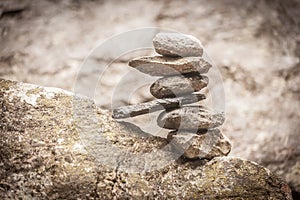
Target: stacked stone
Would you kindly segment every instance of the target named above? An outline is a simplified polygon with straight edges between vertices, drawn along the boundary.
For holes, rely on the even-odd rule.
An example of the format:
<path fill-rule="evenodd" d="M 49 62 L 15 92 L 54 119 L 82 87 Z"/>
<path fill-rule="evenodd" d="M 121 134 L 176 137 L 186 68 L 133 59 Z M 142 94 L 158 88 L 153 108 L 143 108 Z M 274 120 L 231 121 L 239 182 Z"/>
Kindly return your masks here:
<path fill-rule="evenodd" d="M 163 76 L 153 83 L 150 88 L 150 93 L 158 99 L 149 102 L 116 108 L 113 112 L 113 118 L 125 118 L 165 109 L 157 118 L 157 123 L 160 127 L 173 130 L 169 133 L 168 138 L 176 149 L 183 152 L 185 157 L 189 159 L 204 158 L 210 158 L 227 155 L 231 149 L 231 145 L 228 139 L 217 128 L 224 123 L 224 117 L 223 113 L 216 113 L 202 106 L 188 105 L 205 99 L 205 95 L 198 92 L 208 85 L 208 77 L 203 75 L 209 71 L 212 65 L 202 58 L 203 53 L 203 49 L 200 42 L 194 37 L 189 35 L 174 33 L 159 33 L 154 37 L 153 42 L 154 47 L 159 56 L 147 56 L 134 59 L 129 62 L 129 66 L 149 75 L 154 76 Z"/>

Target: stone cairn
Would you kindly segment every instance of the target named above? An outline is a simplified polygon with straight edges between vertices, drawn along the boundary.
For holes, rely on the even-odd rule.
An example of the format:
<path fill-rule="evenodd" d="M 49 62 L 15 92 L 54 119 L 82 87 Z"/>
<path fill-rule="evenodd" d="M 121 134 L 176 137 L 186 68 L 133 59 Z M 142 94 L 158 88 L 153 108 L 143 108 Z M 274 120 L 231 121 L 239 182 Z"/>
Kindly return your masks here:
<path fill-rule="evenodd" d="M 152 84 L 150 88 L 151 94 L 158 99 L 149 102 L 120 107 L 113 110 L 113 118 L 119 119 L 123 118 L 132 117 L 165 109 L 157 118 L 157 123 L 160 127 L 173 130 L 168 135 L 168 139 L 177 150 L 184 152 L 183 156 L 189 159 L 194 159 L 203 158 L 210 159 L 217 156 L 225 156 L 230 152 L 231 148 L 230 141 L 217 128 L 224 123 L 224 114 L 211 111 L 203 106 L 197 105 L 189 105 L 200 101 L 206 98 L 204 94 L 198 92 L 208 85 L 208 77 L 203 75 L 209 71 L 212 65 L 202 58 L 203 50 L 201 43 L 195 37 L 188 35 L 176 33 L 158 33 L 153 40 L 154 49 L 160 56 L 147 56 L 133 59 L 129 63 L 130 66 L 142 72 L 152 76 L 163 76 Z"/>

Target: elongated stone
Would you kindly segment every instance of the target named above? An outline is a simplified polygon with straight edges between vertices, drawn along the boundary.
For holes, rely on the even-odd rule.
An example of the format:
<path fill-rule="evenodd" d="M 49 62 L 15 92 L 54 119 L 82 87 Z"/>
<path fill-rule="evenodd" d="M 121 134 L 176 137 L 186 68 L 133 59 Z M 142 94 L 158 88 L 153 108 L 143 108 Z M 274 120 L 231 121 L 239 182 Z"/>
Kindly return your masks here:
<path fill-rule="evenodd" d="M 225 118 L 223 113 L 215 113 L 202 106 L 186 106 L 167 112 L 165 111 L 161 113 L 157 119 L 158 126 L 168 129 L 194 130 L 202 129 L 206 129 L 218 127 L 224 123 Z"/>
<path fill-rule="evenodd" d="M 189 95 L 175 98 L 157 99 L 149 102 L 126 106 L 119 107 L 113 110 L 113 112 L 112 117 L 116 119 L 132 117 L 157 111 L 159 110 L 168 109 L 178 108 L 183 105 L 197 102 L 206 98 L 204 94 L 196 93 Z"/>
<path fill-rule="evenodd" d="M 207 73 L 212 66 L 207 61 L 200 57 L 193 57 L 177 58 L 173 58 L 161 56 L 144 56 L 146 57 L 141 57 L 133 59 L 129 62 L 129 66 L 130 66 L 146 74 L 153 76 L 163 76 L 183 74 L 190 73 L 194 73 L 192 72 L 203 74 L 203 73 Z"/>
<path fill-rule="evenodd" d="M 180 76 L 170 76 L 161 78 L 156 81 L 151 85 L 150 90 L 151 93 L 154 97 L 159 98 L 168 98 L 185 95 L 186 94 L 198 91 L 207 86 L 208 84 L 208 77 L 206 76 L 201 76 L 200 74 L 196 73 L 191 73 L 193 74 L 188 74 Z"/>
<path fill-rule="evenodd" d="M 204 132 L 200 133 L 195 133 L 187 131 L 173 131 L 168 134 L 168 139 L 176 150 L 180 152 L 184 152 L 183 156 L 190 159 L 211 159 L 215 157 L 224 156 L 229 154 L 231 150 L 231 144 L 228 138 L 224 135 L 223 135 L 219 129 L 209 129 Z"/>
<path fill-rule="evenodd" d="M 177 33 L 159 33 L 154 37 L 153 41 L 153 45 L 155 49 L 156 52 L 162 55 L 166 56 L 175 57 L 179 56 L 182 57 L 197 56 L 201 57 L 203 53 L 203 49 L 201 44 L 199 40 L 193 36 L 185 34 Z"/>

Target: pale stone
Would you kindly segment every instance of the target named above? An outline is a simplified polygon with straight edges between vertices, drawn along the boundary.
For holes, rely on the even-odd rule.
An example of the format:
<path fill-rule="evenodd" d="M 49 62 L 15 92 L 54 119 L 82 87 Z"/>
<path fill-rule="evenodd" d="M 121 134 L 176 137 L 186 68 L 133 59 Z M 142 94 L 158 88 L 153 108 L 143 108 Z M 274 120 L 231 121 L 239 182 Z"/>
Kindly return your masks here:
<path fill-rule="evenodd" d="M 223 113 L 218 113 L 211 111 L 206 108 L 202 106 L 185 106 L 180 108 L 169 111 L 165 111 L 161 113 L 157 119 L 157 122 L 159 126 L 164 128 L 171 129 L 196 130 L 201 129 L 206 129 L 218 127 L 224 123 L 225 118 Z"/>
<path fill-rule="evenodd" d="M 221 156 L 226 156 L 230 153 L 231 149 L 231 144 L 228 138 L 224 135 L 223 135 L 219 129 L 211 129 L 200 132 L 182 131 L 176 131 L 170 132 L 168 136 L 168 140 L 172 142 L 173 146 L 181 152 L 184 152 L 184 157 L 191 159 L 210 159 Z"/>
<path fill-rule="evenodd" d="M 183 74 L 190 73 L 194 73 L 192 72 L 203 74 L 203 73 L 207 73 L 212 66 L 212 65 L 205 60 L 205 59 L 198 57 L 173 58 L 160 56 L 144 56 L 146 57 L 141 57 L 133 59 L 129 62 L 129 66 L 130 66 L 146 74 L 153 76 L 163 76 Z"/>
<path fill-rule="evenodd" d="M 203 53 L 203 49 L 201 44 L 199 40 L 193 36 L 185 34 L 177 33 L 159 33 L 154 37 L 153 41 L 153 45 L 155 49 L 156 52 L 162 55 L 166 56 L 175 57 L 179 56 L 180 57 L 198 56 L 201 57 Z"/>
<path fill-rule="evenodd" d="M 188 162 L 181 158 L 166 165 L 160 165 L 162 160 L 173 158 L 175 153 L 167 149 L 160 151 L 167 143 L 167 139 L 152 136 L 142 132 L 139 128 L 128 124 L 118 123 L 110 117 L 111 113 L 96 106 L 91 100 L 77 96 L 61 90 L 54 90 L 38 86 L 30 87 L 24 83 L 19 83 L 0 79 L 0 158 L 0 199 L 142 199 L 259 199 L 292 199 L 290 189 L 287 184 L 277 177 L 267 169 L 253 162 L 239 158 L 227 157 L 215 157 L 211 161 L 199 160 Z M 19 92 L 35 99 L 35 104 L 20 99 Z M 155 170 L 148 169 L 157 163 L 159 167 Z M 50 90 L 52 94 L 45 98 L 45 94 Z M 108 165 L 108 163 L 116 161 L 115 166 Z M 120 154 L 120 149 L 124 149 L 124 155 Z"/>

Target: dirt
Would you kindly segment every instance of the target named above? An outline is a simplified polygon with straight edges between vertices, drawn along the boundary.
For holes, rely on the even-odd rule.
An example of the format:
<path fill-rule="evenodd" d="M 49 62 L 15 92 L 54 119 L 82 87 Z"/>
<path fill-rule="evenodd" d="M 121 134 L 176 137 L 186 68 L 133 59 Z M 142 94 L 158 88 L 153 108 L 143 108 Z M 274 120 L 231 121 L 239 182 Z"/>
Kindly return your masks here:
<path fill-rule="evenodd" d="M 296 0 L 282 1 L 278 0 L 250 1 L 228 0 L 222 1 L 211 0 L 189 1 L 119 1 L 39 0 L 17 1 L 3 0 L 0 4 L 0 77 L 3 78 L 72 90 L 78 78 L 77 74 L 81 67 L 84 60 L 92 50 L 111 36 L 138 28 L 149 27 L 156 27 L 165 28 L 193 35 L 201 41 L 207 53 L 219 71 L 223 80 L 222 85 L 225 95 L 225 103 L 226 121 L 222 129 L 224 134 L 228 136 L 233 144 L 231 155 L 240 156 L 257 162 L 267 167 L 287 180 L 294 191 L 294 197 L 299 197 L 300 193 L 300 111 L 300 66 L 299 62 L 300 52 L 300 2 Z M 112 63 L 109 70 L 104 74 L 101 89 L 97 90 L 95 96 L 97 104 L 104 108 L 110 109 L 110 101 L 115 87 L 130 70 L 126 63 L 135 56 L 131 54 Z M 140 80 L 144 80 L 142 76 L 135 75 L 134 80 L 123 85 L 129 91 L 131 95 L 117 95 L 117 101 L 125 104 L 149 101 L 153 98 L 147 89 L 150 83 L 138 88 L 134 85 Z M 93 60 L 95 65 L 100 65 L 104 61 L 100 59 Z M 97 75 L 92 71 L 86 71 L 87 75 Z M 145 55 L 154 53 L 147 51 L 140 54 Z M 129 88 L 135 88 L 134 92 Z"/>

